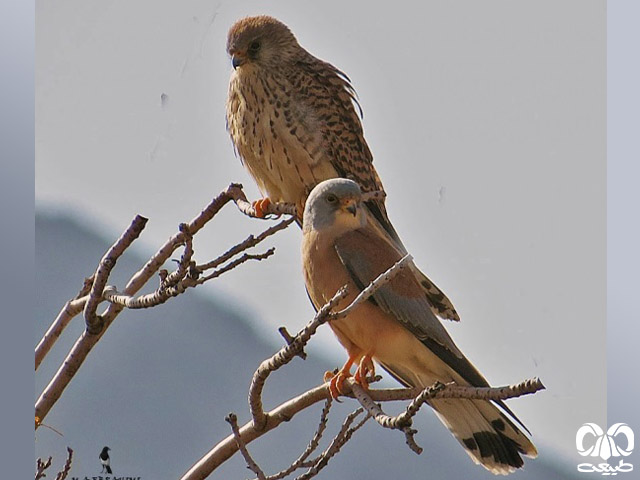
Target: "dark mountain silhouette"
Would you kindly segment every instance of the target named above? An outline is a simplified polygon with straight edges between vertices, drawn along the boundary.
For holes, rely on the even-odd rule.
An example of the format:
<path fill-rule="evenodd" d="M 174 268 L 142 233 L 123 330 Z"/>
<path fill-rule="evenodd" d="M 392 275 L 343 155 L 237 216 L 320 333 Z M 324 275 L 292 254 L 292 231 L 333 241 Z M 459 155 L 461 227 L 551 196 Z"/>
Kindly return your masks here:
<path fill-rule="evenodd" d="M 176 479 L 212 446 L 231 432 L 223 417 L 233 410 L 242 424 L 248 420 L 247 391 L 252 374 L 262 360 L 274 353 L 280 340 L 276 331 L 269 339 L 259 337 L 248 318 L 243 318 L 222 296 L 213 294 L 210 300 L 192 291 L 151 310 L 126 311 L 119 316 L 89 357 L 44 422 L 65 434 L 63 438 L 48 429 L 39 429 L 36 435 L 35 456 L 54 456 L 54 465 L 63 463 L 67 444 L 75 451 L 71 477 L 98 476 L 100 465 L 95 455 L 105 445 L 109 445 L 112 465 L 117 465 L 118 476 L 139 476 L 145 479 Z M 418 442 L 426 450 L 420 457 L 409 451 L 400 432 L 385 431 L 371 422 L 358 432 L 318 478 L 382 479 L 400 477 L 404 479 L 486 479 L 495 477 L 472 463 L 455 440 L 429 410 L 417 416 Z M 82 225 L 81 221 L 62 216 L 36 215 L 36 343 L 66 300 L 76 295 L 85 277 L 91 274 L 117 232 L 108 241 Z M 254 458 L 269 474 L 285 467 L 305 448 L 316 427 L 321 405 L 317 405 L 249 446 Z M 305 362 L 298 358 L 271 378 L 265 391 L 265 405 L 270 408 L 319 383 L 325 370 L 335 368 L 344 358 L 329 359 L 310 356 Z M 75 318 L 36 374 L 36 398 L 84 327 L 82 318 Z M 541 459 L 526 462 L 526 468 L 513 476 L 521 480 L 577 478 L 570 467 L 553 464 L 540 444 Z M 118 261 L 110 283 L 120 286 L 147 258 L 133 250 Z M 238 454 L 214 473 L 211 478 L 242 479 L 252 476 Z M 352 400 L 336 406 L 326 435 L 329 440 L 347 414 L 357 407 Z M 400 411 L 400 403 L 388 410 Z"/>

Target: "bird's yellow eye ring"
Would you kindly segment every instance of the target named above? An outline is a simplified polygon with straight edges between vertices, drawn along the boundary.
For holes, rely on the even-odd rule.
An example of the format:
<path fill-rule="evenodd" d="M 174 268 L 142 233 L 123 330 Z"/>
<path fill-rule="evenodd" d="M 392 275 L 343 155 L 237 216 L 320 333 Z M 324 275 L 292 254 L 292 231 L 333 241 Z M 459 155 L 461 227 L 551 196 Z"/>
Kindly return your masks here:
<path fill-rule="evenodd" d="M 329 204 L 333 204 L 337 203 L 338 199 L 334 194 L 331 194 L 327 195 L 326 199 Z"/>

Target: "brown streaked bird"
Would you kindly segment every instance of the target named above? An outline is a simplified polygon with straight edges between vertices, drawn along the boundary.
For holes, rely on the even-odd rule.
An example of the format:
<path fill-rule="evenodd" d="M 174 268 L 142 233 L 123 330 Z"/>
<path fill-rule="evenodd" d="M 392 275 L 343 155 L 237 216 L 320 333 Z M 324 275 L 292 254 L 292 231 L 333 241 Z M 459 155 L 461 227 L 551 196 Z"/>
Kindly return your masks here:
<path fill-rule="evenodd" d="M 366 388 L 366 377 L 374 372 L 372 358 L 401 383 L 407 386 L 424 388 L 438 381 L 443 383 L 454 382 L 462 386 L 489 387 L 488 382 L 457 347 L 428 304 L 413 274 L 402 270 L 397 276 L 377 290 L 368 300 L 357 307 L 345 318 L 333 321 L 329 325 L 348 354 L 348 360 L 331 380 L 330 389 L 335 397 L 354 364 L 358 365 L 354 378 Z M 310 193 L 304 210 L 302 256 L 305 281 L 310 297 L 316 308 L 322 307 L 343 285 L 347 285 L 350 293 L 336 308 L 344 308 L 375 278 L 401 259 L 401 254 L 380 236 L 370 224 L 360 187 L 351 180 L 339 178 L 321 182 Z M 460 443 L 474 462 L 495 474 L 508 474 L 523 466 L 522 455 L 537 457 L 536 448 L 508 416 L 521 423 L 503 402 L 492 403 L 486 400 L 454 399 L 436 399 L 428 401 L 440 419 Z"/>
<path fill-rule="evenodd" d="M 258 16 L 241 19 L 233 25 L 228 34 L 227 47 L 233 66 L 226 109 L 228 129 L 237 152 L 265 198 L 253 204 L 259 213 L 267 201 L 295 203 L 301 213 L 310 191 L 321 181 L 338 177 L 354 179 L 366 191 L 383 191 L 383 186 L 373 164 L 372 154 L 364 138 L 362 124 L 355 107 L 360 108 L 353 88 L 348 77 L 334 66 L 315 57 L 301 47 L 287 26 L 270 16 Z M 460 320 L 448 297 L 412 263 L 411 268 L 434 313 L 443 319 Z M 388 217 L 383 198 L 366 202 L 367 216 L 383 238 L 402 254 L 406 250 Z M 302 212 L 297 222 L 302 224 Z"/>

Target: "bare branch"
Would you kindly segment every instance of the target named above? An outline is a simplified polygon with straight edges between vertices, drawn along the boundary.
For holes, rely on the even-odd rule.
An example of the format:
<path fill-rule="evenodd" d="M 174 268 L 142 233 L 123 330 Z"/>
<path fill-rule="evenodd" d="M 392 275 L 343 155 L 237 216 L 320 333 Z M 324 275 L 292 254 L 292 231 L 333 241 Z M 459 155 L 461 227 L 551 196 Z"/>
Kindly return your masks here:
<path fill-rule="evenodd" d="M 255 462 L 250 455 L 242 438 L 239 432 L 239 428 L 237 422 L 237 417 L 234 413 L 230 413 L 225 419 L 231 426 L 234 438 L 239 449 L 246 462 L 249 469 L 254 472 L 257 476 L 258 480 L 266 480 L 265 474 Z"/>
<path fill-rule="evenodd" d="M 113 267 L 115 261 L 123 251 L 139 234 L 146 220 L 138 216 L 124 234 L 109 250 L 102 260 L 94 277 L 90 294 L 74 299 L 64 307 L 36 349 L 36 368 L 38 367 L 68 322 L 84 308 L 87 328 L 77 340 L 53 377 L 36 402 L 35 415 L 43 420 L 61 395 L 90 352 L 113 321 L 126 306 L 120 304 L 110 303 L 101 315 L 96 314 L 98 305 L 105 297 L 104 292 L 109 273 Z M 233 200 L 240 210 L 245 214 L 247 202 L 239 184 L 231 184 L 228 188 L 213 199 L 205 209 L 183 228 L 169 239 L 165 243 L 128 282 L 120 294 L 111 289 L 107 289 L 107 295 L 122 295 L 125 303 L 127 298 L 135 295 L 163 265 L 177 248 L 185 244 L 184 263 L 177 268 L 182 276 L 187 260 L 190 256 L 188 238 L 194 235 L 228 203 Z M 265 258 L 273 252 L 269 252 L 259 255 L 247 255 L 243 260 L 235 262 L 236 266 L 248 260 Z M 214 278 L 234 267 L 227 265 L 216 272 L 209 278 Z M 166 281 L 175 279 L 166 274 L 160 276 Z"/>
<path fill-rule="evenodd" d="M 446 388 L 434 394 L 432 398 L 461 398 L 491 400 L 495 401 L 516 398 L 524 395 L 533 394 L 545 388 L 539 378 L 535 377 L 517 384 L 499 387 L 482 387 L 460 386 L 453 383 L 444 384 Z M 375 402 L 386 401 L 392 401 L 413 400 L 425 390 L 421 388 L 391 388 L 389 389 L 381 389 L 369 390 L 368 394 Z M 345 385 L 350 384 L 351 380 L 347 379 Z"/>
<path fill-rule="evenodd" d="M 36 347 L 35 352 L 35 369 L 36 371 L 44 358 L 53 346 L 73 317 L 82 312 L 89 293 L 93 284 L 95 275 L 92 275 L 84 279 L 83 285 L 78 294 L 71 300 L 67 301 L 49 328 Z"/>
<path fill-rule="evenodd" d="M 416 430 L 411 428 L 411 417 L 417 413 L 418 408 L 412 406 L 415 400 L 410 404 L 413 415 L 409 416 L 409 406 L 404 413 L 395 417 L 391 417 L 385 414 L 381 408 L 367 393 L 364 388 L 351 379 L 349 385 L 353 394 L 360 403 L 381 426 L 392 429 L 399 429 L 405 434 L 406 442 L 410 449 L 419 455 L 423 449 L 416 444 L 414 437 Z M 427 398 L 432 398 L 434 391 L 444 389 L 444 384 L 438 384 L 424 390 L 418 397 L 426 397 L 421 400 L 419 405 L 423 404 Z"/>
<path fill-rule="evenodd" d="M 239 433 L 246 445 L 264 435 L 286 421 L 290 421 L 296 414 L 314 404 L 330 397 L 329 383 L 325 383 L 306 392 L 280 405 L 265 415 L 266 421 L 263 428 L 258 428 L 252 420 L 240 428 Z M 495 400 L 503 400 L 537 392 L 545 388 L 539 380 L 535 378 L 516 385 L 491 388 L 464 387 L 451 384 L 447 384 L 444 389 L 434 394 L 433 398 L 461 398 Z M 233 434 L 220 442 L 194 465 L 182 476 L 180 480 L 204 479 L 220 465 L 230 458 L 238 449 Z M 412 400 L 424 390 L 420 388 L 400 388 L 396 389 L 370 389 L 367 394 L 374 402 L 387 401 Z M 347 378 L 344 387 L 346 397 L 356 398 L 351 388 L 352 380 Z"/>
<path fill-rule="evenodd" d="M 218 266 L 229 259 L 247 249 L 257 245 L 265 239 L 288 226 L 293 222 L 295 218 L 291 218 L 282 221 L 264 231 L 256 237 L 252 235 L 214 260 L 203 265 L 195 265 L 191 260 L 193 250 L 189 235 L 186 240 L 185 251 L 180 260 L 178 270 L 169 274 L 164 274 L 158 289 L 154 292 L 136 297 L 120 294 L 112 285 L 104 288 L 104 299 L 112 303 L 132 309 L 150 308 L 164 303 L 168 300 L 185 292 L 188 288 L 192 288 L 218 277 L 227 272 L 250 260 L 262 260 L 268 258 L 276 251 L 272 248 L 261 254 L 245 254 L 219 269 L 206 276 L 198 278 L 202 272 Z M 182 223 L 181 230 L 186 232 L 188 227 Z"/>
<path fill-rule="evenodd" d="M 44 473 L 46 469 L 50 467 L 52 462 L 52 458 L 50 455 L 48 459 L 46 462 L 43 462 L 41 458 L 38 458 L 36 462 L 37 462 L 36 467 L 35 480 L 37 480 L 46 476 L 46 474 Z"/>
<path fill-rule="evenodd" d="M 46 356 L 71 320 L 77 315 L 82 312 L 87 301 L 88 295 L 68 301 L 67 301 L 49 328 L 36 347 L 35 352 L 35 370 L 37 370 L 45 356 Z"/>
<path fill-rule="evenodd" d="M 84 314 L 87 334 L 96 335 L 102 331 L 103 327 L 103 319 L 96 314 L 97 308 L 102 299 L 104 287 L 105 287 L 110 273 L 115 266 L 117 260 L 132 243 L 138 238 L 145 226 L 148 220 L 138 214 L 122 235 L 105 254 L 100 262 L 95 274 L 94 281 L 87 301 L 84 308 Z"/>
<path fill-rule="evenodd" d="M 265 252 L 261 254 L 250 254 L 246 253 L 237 259 L 208 275 L 197 280 L 195 285 L 200 285 L 209 280 L 216 278 L 230 270 L 249 260 L 262 260 L 267 258 L 275 252 L 275 248 L 271 248 Z"/>
<path fill-rule="evenodd" d="M 232 198 L 241 212 L 248 216 L 256 218 L 263 218 L 257 214 L 255 209 L 251 203 L 247 199 L 242 189 L 241 185 L 235 185 L 237 188 L 232 188 L 234 185 L 232 185 L 228 191 L 229 194 Z M 284 203 L 270 203 L 264 211 L 264 213 L 278 216 L 283 214 L 295 216 L 297 215 L 297 209 L 294 204 Z"/>
<path fill-rule="evenodd" d="M 359 415 L 363 412 L 363 408 L 359 408 L 347 416 L 339 432 L 334 438 L 325 451 L 314 461 L 314 465 L 306 472 L 295 479 L 298 480 L 307 480 L 317 475 L 323 468 L 327 466 L 330 459 L 337 454 L 340 450 L 351 438 L 354 432 L 363 426 L 366 421 L 370 418 L 368 415 L 361 421 L 352 428 L 351 425 Z"/>
<path fill-rule="evenodd" d="M 179 225 L 179 231 L 184 234 L 185 248 L 178 264 L 178 268 L 173 272 L 164 277 L 161 284 L 161 289 L 166 289 L 175 285 L 186 276 L 192 263 L 191 259 L 194 253 L 193 246 L 193 237 L 189 231 L 188 225 L 184 223 Z"/>
<path fill-rule="evenodd" d="M 69 447 L 67 447 L 67 453 L 68 451 L 67 459 L 63 468 L 56 476 L 56 480 L 65 480 L 67 477 L 71 467 L 73 454 L 73 450 Z"/>
<path fill-rule="evenodd" d="M 83 286 L 79 292 L 74 299 L 75 300 L 79 299 L 89 294 L 91 290 L 95 277 L 95 273 L 90 276 L 85 278 L 83 284 Z"/>
<path fill-rule="evenodd" d="M 251 235 L 242 242 L 236 245 L 220 256 L 211 262 L 197 267 L 198 271 L 203 272 L 209 269 L 217 267 L 243 251 L 255 246 L 268 237 L 289 226 L 295 220 L 295 216 L 290 218 L 283 220 L 277 224 L 267 229 L 256 237 Z"/>
<path fill-rule="evenodd" d="M 266 480 L 280 480 L 286 477 L 296 470 L 300 468 L 311 466 L 317 462 L 317 459 L 307 463 L 307 459 L 318 447 L 323 434 L 326 429 L 328 419 L 328 415 L 332 404 L 332 399 L 330 396 L 325 402 L 325 404 L 321 413 L 319 425 L 313 437 L 302 454 L 287 468 L 273 475 L 268 476 Z"/>
<path fill-rule="evenodd" d="M 205 277 L 203 277 L 197 280 L 189 277 L 179 281 L 174 286 L 162 286 L 154 292 L 136 297 L 119 294 L 113 285 L 105 287 L 104 292 L 104 299 L 112 303 L 131 309 L 138 309 L 151 308 L 164 303 L 171 298 L 179 295 L 183 293 L 189 288 L 201 285 L 207 281 L 216 278 L 225 273 L 250 260 L 263 260 L 275 253 L 275 249 L 272 248 L 261 254 L 245 254 L 222 268 Z"/>
<path fill-rule="evenodd" d="M 516 385 L 495 388 L 489 387 L 479 387 L 461 386 L 453 384 L 443 384 L 438 382 L 424 389 L 395 389 L 366 391 L 351 378 L 345 381 L 352 394 L 377 422 L 385 428 L 402 430 L 405 435 L 406 442 L 410 449 L 419 455 L 423 449 L 417 445 L 414 438 L 415 430 L 411 428 L 412 420 L 419 410 L 429 399 L 440 398 L 462 398 L 492 400 L 503 400 L 537 392 L 545 388 L 538 378 L 534 378 Z M 384 401 L 406 399 L 413 399 L 403 413 L 393 417 L 386 415 L 376 401 Z M 395 393 L 402 393 L 403 398 L 393 395 Z"/>
<path fill-rule="evenodd" d="M 239 433 L 246 445 L 279 426 L 283 422 L 290 421 L 297 413 L 318 402 L 327 399 L 329 395 L 326 383 L 308 391 L 282 404 L 265 415 L 266 421 L 263 427 L 258 429 L 251 420 L 239 429 Z M 204 479 L 213 471 L 232 456 L 237 450 L 237 445 L 233 434 L 220 441 L 211 451 L 206 454 L 182 476 L 182 480 Z"/>
<path fill-rule="evenodd" d="M 288 363 L 302 350 L 312 336 L 322 324 L 326 322 L 331 311 L 347 294 L 347 288 L 341 288 L 330 301 L 317 312 L 313 320 L 302 330 L 297 334 L 293 341 L 284 347 L 270 358 L 262 362 L 254 374 L 249 391 L 249 405 L 254 424 L 258 429 L 265 428 L 268 422 L 268 418 L 263 409 L 262 400 L 262 393 L 264 386 L 266 380 L 270 374 Z"/>
<path fill-rule="evenodd" d="M 295 339 L 288 331 L 285 326 L 278 327 L 278 331 L 287 343 L 289 346 Z M 305 360 L 307 356 L 306 352 L 303 351 L 305 350 L 302 350 L 296 354 L 298 356 L 304 360 Z"/>

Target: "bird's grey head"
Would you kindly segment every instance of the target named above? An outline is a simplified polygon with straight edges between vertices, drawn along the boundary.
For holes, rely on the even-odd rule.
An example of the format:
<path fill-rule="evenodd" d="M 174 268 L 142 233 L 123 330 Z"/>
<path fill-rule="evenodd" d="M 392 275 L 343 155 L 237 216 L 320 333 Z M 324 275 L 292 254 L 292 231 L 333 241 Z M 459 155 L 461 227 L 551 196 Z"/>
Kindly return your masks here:
<path fill-rule="evenodd" d="M 306 201 L 303 219 L 303 228 L 305 232 L 330 228 L 337 229 L 343 231 L 353 230 L 363 227 L 366 223 L 366 217 L 363 210 L 361 189 L 357 183 L 351 180 L 342 178 L 336 178 L 321 182 L 310 193 Z"/>
<path fill-rule="evenodd" d="M 294 59 L 302 50 L 293 34 L 285 24 L 270 16 L 256 16 L 244 18 L 236 22 L 229 30 L 227 42 L 227 52 L 231 57 L 234 70 L 244 65 L 262 67 L 275 66 Z"/>

